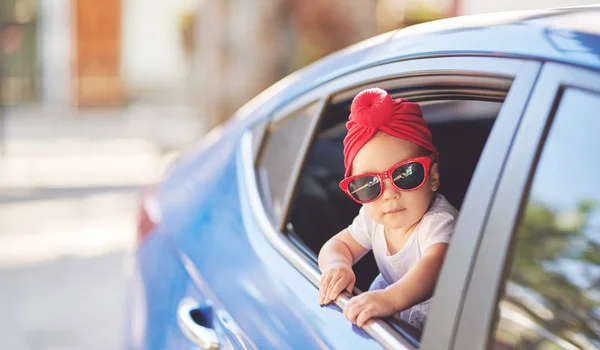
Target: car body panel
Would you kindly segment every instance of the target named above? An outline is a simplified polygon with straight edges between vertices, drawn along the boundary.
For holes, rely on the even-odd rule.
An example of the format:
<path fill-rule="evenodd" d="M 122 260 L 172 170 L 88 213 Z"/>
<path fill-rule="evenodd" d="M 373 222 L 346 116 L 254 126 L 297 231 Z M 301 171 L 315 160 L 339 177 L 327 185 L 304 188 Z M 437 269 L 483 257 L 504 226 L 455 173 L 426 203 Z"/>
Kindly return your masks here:
<path fill-rule="evenodd" d="M 192 344 L 180 333 L 177 326 L 176 311 L 180 301 L 185 295 L 190 282 L 178 256 L 174 253 L 170 239 L 163 234 L 155 234 L 147 238 L 144 244 L 137 252 L 127 300 L 129 309 L 125 332 L 127 336 L 124 345 L 124 349 L 152 349 L 181 348 Z"/>
<path fill-rule="evenodd" d="M 208 285 L 213 292 L 209 301 L 226 309 L 233 319 L 258 348 L 292 348 L 294 344 L 304 344 L 309 348 L 336 347 L 375 348 L 378 344 L 358 328 L 352 326 L 334 306 L 320 307 L 317 302 L 317 291 L 312 284 L 308 284 L 303 276 L 268 243 L 256 224 L 250 224 L 243 221 L 242 207 L 249 204 L 240 199 L 236 171 L 237 164 L 235 150 L 221 143 L 221 152 L 212 152 L 197 169 L 189 169 L 194 176 L 194 189 L 204 189 L 203 193 L 190 191 L 184 199 L 181 189 L 188 186 L 174 182 L 166 182 L 161 192 L 161 200 L 165 202 L 182 201 L 175 207 L 165 208 L 165 219 L 159 229 L 174 233 L 173 238 L 182 260 L 190 262 L 186 267 L 189 273 L 203 280 L 196 285 L 200 287 Z M 210 164 L 211 174 L 204 174 L 206 164 Z M 181 205 L 189 210 L 180 210 Z"/>

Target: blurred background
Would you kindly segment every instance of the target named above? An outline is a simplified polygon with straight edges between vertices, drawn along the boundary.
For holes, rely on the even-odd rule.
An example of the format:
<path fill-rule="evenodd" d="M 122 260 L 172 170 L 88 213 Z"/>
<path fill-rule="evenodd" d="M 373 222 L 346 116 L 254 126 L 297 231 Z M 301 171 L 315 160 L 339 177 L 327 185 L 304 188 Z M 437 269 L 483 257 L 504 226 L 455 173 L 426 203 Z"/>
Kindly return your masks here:
<path fill-rule="evenodd" d="M 77 0 L 0 0 L 0 349 L 119 349 L 128 274 L 136 244 L 136 208 L 139 189 L 160 179 L 165 169 L 181 150 L 199 141 L 208 131 L 227 119 L 237 108 L 282 77 L 334 51 L 383 32 L 441 18 L 486 12 L 588 4 L 595 1 L 513 0 L 494 2 L 478 0 Z"/>

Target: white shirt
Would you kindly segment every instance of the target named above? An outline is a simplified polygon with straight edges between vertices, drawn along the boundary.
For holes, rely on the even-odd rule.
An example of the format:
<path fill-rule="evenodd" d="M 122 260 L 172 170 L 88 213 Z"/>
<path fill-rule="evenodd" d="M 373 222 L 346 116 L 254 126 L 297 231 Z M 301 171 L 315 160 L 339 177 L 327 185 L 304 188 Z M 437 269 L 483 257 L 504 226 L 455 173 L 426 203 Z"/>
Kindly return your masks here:
<path fill-rule="evenodd" d="M 408 271 L 424 254 L 429 247 L 437 243 L 449 243 L 454 227 L 458 212 L 446 199 L 443 195 L 436 193 L 434 201 L 400 251 L 393 255 L 389 255 L 388 247 L 384 231 L 384 226 L 374 221 L 368 214 L 364 205 L 360 210 L 358 215 L 348 229 L 352 237 L 362 246 L 367 249 L 372 249 L 380 273 L 373 282 L 368 290 L 382 289 L 402 278 Z M 431 299 L 401 312 L 400 317 L 418 328 L 422 328 L 430 307 Z"/>

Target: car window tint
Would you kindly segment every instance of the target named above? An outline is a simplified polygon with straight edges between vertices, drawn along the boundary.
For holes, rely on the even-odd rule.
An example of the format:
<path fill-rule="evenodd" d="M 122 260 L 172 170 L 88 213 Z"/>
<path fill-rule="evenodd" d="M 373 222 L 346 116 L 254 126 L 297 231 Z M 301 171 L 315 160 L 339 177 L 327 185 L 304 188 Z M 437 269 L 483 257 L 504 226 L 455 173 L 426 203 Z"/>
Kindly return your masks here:
<path fill-rule="evenodd" d="M 261 153 L 259 156 L 256 169 L 258 181 L 265 207 L 272 217 L 274 224 L 278 226 L 286 209 L 286 196 L 291 185 L 294 166 L 300 159 L 302 145 L 311 133 L 311 126 L 315 118 L 317 118 L 318 103 L 315 102 L 269 125 Z"/>
<path fill-rule="evenodd" d="M 535 172 L 530 192 L 524 207 L 516 232 L 512 255 L 502 296 L 499 303 L 494 349 L 596 349 L 600 347 L 600 190 L 598 184 L 600 177 L 600 137 L 600 95 L 571 88 L 565 91 L 558 106 Z"/>

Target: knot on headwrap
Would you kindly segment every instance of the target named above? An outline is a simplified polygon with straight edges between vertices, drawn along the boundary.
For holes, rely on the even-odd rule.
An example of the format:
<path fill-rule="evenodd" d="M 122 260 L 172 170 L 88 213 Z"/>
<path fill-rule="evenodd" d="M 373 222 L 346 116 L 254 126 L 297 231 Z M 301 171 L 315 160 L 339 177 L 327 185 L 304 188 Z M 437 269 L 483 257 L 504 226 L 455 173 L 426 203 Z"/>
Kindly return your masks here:
<path fill-rule="evenodd" d="M 360 149 L 379 131 L 414 143 L 432 152 L 437 153 L 437 149 L 433 143 L 431 133 L 423 119 L 421 109 L 419 105 L 401 98 L 394 100 L 385 90 L 377 88 L 360 91 L 353 100 L 350 110 L 349 120 L 346 124 L 348 132 L 344 140 L 344 164 L 346 168 L 345 177 L 350 175 L 353 160 Z"/>
<path fill-rule="evenodd" d="M 394 111 L 394 102 L 387 92 L 379 88 L 374 88 L 372 89 L 363 90 L 355 97 L 351 106 L 351 115 L 358 124 L 365 128 L 378 128 L 389 120 Z"/>

